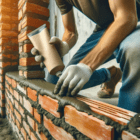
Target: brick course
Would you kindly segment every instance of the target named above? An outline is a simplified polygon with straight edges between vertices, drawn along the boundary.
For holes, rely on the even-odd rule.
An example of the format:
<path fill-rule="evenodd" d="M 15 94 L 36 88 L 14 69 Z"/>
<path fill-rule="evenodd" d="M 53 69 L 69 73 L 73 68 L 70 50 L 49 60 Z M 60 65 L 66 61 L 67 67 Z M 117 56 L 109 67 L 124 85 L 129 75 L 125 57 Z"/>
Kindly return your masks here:
<path fill-rule="evenodd" d="M 19 50 L 19 54 L 24 53 L 30 53 L 30 52 L 33 47 L 34 46 L 30 43 L 28 36 L 26 35 L 40 26 L 46 23 L 48 28 L 49 28 L 50 25 L 49 24 L 48 19 L 50 15 L 49 16 L 49 11 L 48 7 L 49 1 L 40 0 L 39 2 L 35 0 L 36 1 L 28 0 L 19 0 L 18 5 L 18 11 L 19 9 L 18 16 L 19 23 L 18 27 L 19 35 L 18 34 Z M 38 66 L 41 64 L 37 62 L 36 62 L 34 58 L 35 57 L 28 57 L 30 56 L 23 58 L 22 56 L 19 61 L 19 65 L 22 66 L 22 69 L 20 66 L 19 69 L 19 74 L 21 77 L 28 78 L 43 78 L 45 77 L 45 73 L 40 67 L 40 70 L 36 69 L 35 67 L 29 70 L 24 70 L 23 71 L 23 67 L 33 66 Z M 28 39 L 28 43 L 24 43 L 24 41 L 27 41 Z"/>
<path fill-rule="evenodd" d="M 88 112 L 82 112 L 77 109 L 69 104 L 69 105 L 62 106 L 59 99 L 53 99 L 51 95 L 52 89 L 54 86 L 42 80 L 25 80 L 19 77 L 17 72 L 12 72 L 15 78 L 6 74 L 6 94 L 7 104 L 6 102 L 7 110 L 7 114 L 11 120 L 11 124 L 12 122 L 16 125 L 15 130 L 20 137 L 22 134 L 23 139 L 38 139 L 43 140 L 52 139 L 80 139 L 78 140 L 85 139 L 87 140 L 92 139 L 106 139 L 113 140 L 115 136 L 118 136 L 118 133 L 116 133 L 116 127 L 110 125 L 106 125 L 105 121 L 100 118 L 101 116 L 96 117 Z M 136 113 L 123 109 L 104 103 L 81 96 L 77 96 L 77 102 L 82 101 L 89 105 L 94 114 L 96 111 L 97 115 L 104 115 L 110 118 L 114 115 L 114 122 L 124 127 L 126 124 L 124 120 L 130 121 L 132 117 L 136 115 Z M 138 137 L 126 130 L 120 133 L 120 137 L 124 140 L 132 140 L 130 139 L 138 140 Z M 37 81 L 37 83 L 41 83 L 40 87 L 37 86 L 35 81 Z M 121 119 L 118 123 L 117 117 Z M 120 112 L 115 114 L 112 114 L 113 112 Z M 109 114 L 108 109 L 110 109 L 110 117 Z M 14 81 L 15 85 L 11 82 Z M 15 94 L 20 95 L 17 97 Z M 15 73 L 18 75 L 15 77 Z M 42 89 L 43 86 L 46 89 Z M 13 89 L 14 93 L 10 89 Z M 31 83 L 28 85 L 29 81 Z M 79 104 L 83 106 L 82 103 Z M 59 110 L 61 112 L 56 112 Z M 21 134 L 18 132 L 21 131 Z M 22 93 L 25 92 L 26 94 Z M 20 89 L 19 87 L 20 84 Z"/>

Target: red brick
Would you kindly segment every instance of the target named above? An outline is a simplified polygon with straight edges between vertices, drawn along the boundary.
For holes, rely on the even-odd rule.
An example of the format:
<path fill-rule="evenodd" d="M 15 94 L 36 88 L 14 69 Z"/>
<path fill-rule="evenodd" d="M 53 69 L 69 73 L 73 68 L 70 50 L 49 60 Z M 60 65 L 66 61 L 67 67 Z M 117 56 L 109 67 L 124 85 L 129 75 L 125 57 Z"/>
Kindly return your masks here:
<path fill-rule="evenodd" d="M 30 99 L 34 101 L 37 101 L 37 91 L 33 90 L 32 89 L 28 87 L 27 90 L 27 94 Z"/>
<path fill-rule="evenodd" d="M 14 96 L 19 102 L 19 94 L 15 89 L 14 92 Z"/>
<path fill-rule="evenodd" d="M 37 28 L 44 24 L 46 24 L 47 28 L 50 29 L 50 23 L 48 21 L 37 19 L 30 17 L 24 17 L 21 24 L 21 28 L 23 28 L 27 26 L 31 26 Z"/>
<path fill-rule="evenodd" d="M 40 104 L 42 108 L 46 110 L 52 114 L 56 117 L 60 118 L 61 117 L 61 113 L 57 112 L 59 105 L 58 106 L 58 101 L 49 97 L 44 95 L 44 96 L 39 95 L 39 104 Z"/>
<path fill-rule="evenodd" d="M 127 122 L 128 124 L 131 118 L 132 117 L 136 114 L 135 113 L 121 108 L 115 106 L 99 101 L 80 96 L 80 97 L 77 98 L 82 101 L 83 101 L 90 106 L 91 110 L 96 113 L 102 115 L 103 115 L 110 118 L 116 122 L 120 123 L 122 125 L 127 125 Z"/>
<path fill-rule="evenodd" d="M 6 81 L 5 84 L 5 88 L 6 86 L 9 90 L 10 87 L 8 83 Z M 6 90 L 5 89 L 5 91 L 6 91 Z"/>
<path fill-rule="evenodd" d="M 33 78 L 31 79 L 36 78 L 34 79 L 38 78 L 42 78 L 42 80 L 45 76 L 45 72 L 43 70 L 41 71 L 21 71 L 20 69 L 19 74 L 21 76 L 27 78 Z"/>
<path fill-rule="evenodd" d="M 6 88 L 3 86 L 4 85 L 0 83 L 0 90 L 4 90 Z"/>
<path fill-rule="evenodd" d="M 12 62 L 12 66 L 17 66 L 18 64 L 18 62 Z"/>
<path fill-rule="evenodd" d="M 0 3 L 0 5 L 7 5 L 5 6 L 9 5 L 7 6 L 13 6 L 17 5 L 17 0 L 1 0 Z"/>
<path fill-rule="evenodd" d="M 4 74 L 4 70 L 2 69 L 0 69 L 0 74 Z"/>
<path fill-rule="evenodd" d="M 34 134 L 34 133 L 31 132 L 31 140 L 38 140 Z"/>
<path fill-rule="evenodd" d="M 2 98 L 0 99 L 4 100 L 5 98 L 5 94 L 1 94 Z"/>
<path fill-rule="evenodd" d="M 5 77 L 0 75 L 0 81 L 3 82 L 5 81 Z"/>
<path fill-rule="evenodd" d="M 41 116 L 42 115 L 38 114 L 37 109 L 34 108 L 34 117 L 41 125 L 42 119 L 41 121 Z"/>
<path fill-rule="evenodd" d="M 10 4 L 11 3 L 10 0 L 1 0 L 0 3 L 0 5 Z"/>
<path fill-rule="evenodd" d="M 30 136 L 31 132 L 31 131 L 28 124 L 24 121 L 23 120 L 23 125 L 26 131 Z"/>
<path fill-rule="evenodd" d="M 15 31 L 12 31 L 8 30 L 10 31 L 5 30 L 1 30 L 0 33 L 0 37 L 15 37 L 19 34 Z"/>
<path fill-rule="evenodd" d="M 35 61 L 35 58 L 34 57 L 30 57 L 28 58 L 20 58 L 19 61 L 19 65 L 24 66 L 33 66 L 41 64 L 40 63 Z"/>
<path fill-rule="evenodd" d="M 18 5 L 18 9 L 22 9 L 21 8 L 25 2 L 25 0 L 19 0 Z"/>
<path fill-rule="evenodd" d="M 15 88 L 17 87 L 17 83 L 13 78 L 12 80 L 12 87 Z"/>
<path fill-rule="evenodd" d="M 0 45 L 2 45 L 10 41 L 9 40 L 8 38 L 7 38 L 0 38 Z"/>
<path fill-rule="evenodd" d="M 5 45 L 1 45 L 3 46 L 0 46 L 0 52 L 2 53 L 8 50 L 8 51 L 12 51 L 12 46 Z"/>
<path fill-rule="evenodd" d="M 12 9 L 11 7 L 7 6 L 1 5 L 0 9 L 0 13 L 2 13 L 2 14 L 6 12 L 7 13 L 8 11 L 9 15 L 11 13 L 18 13 L 18 10 L 16 9 Z"/>
<path fill-rule="evenodd" d="M 14 111 L 13 105 L 12 104 L 10 100 L 9 103 L 9 104 L 12 111 Z"/>
<path fill-rule="evenodd" d="M 11 62 L 0 62 L 0 67 L 2 67 L 3 68 L 11 65 Z"/>
<path fill-rule="evenodd" d="M 18 52 L 19 50 L 19 48 L 17 44 L 14 44 L 13 48 L 12 46 L 12 51 L 14 52 Z M 19 55 L 19 54 L 14 56 L 16 56 L 18 59 Z M 17 42 L 18 42 L 18 41 L 17 40 Z M 13 56 L 13 55 L 12 54 L 12 56 Z M 13 57 L 12 58 L 13 60 Z"/>
<path fill-rule="evenodd" d="M 0 20 L 1 22 L 4 21 L 8 21 L 6 22 L 12 21 L 16 23 L 18 23 L 18 16 L 10 15 L 4 13 L 2 14 L 1 15 Z"/>
<path fill-rule="evenodd" d="M 42 132 L 38 135 L 40 135 L 41 140 L 48 140 L 43 132 Z"/>
<path fill-rule="evenodd" d="M 21 132 L 25 140 L 26 140 L 27 134 L 24 128 L 21 128 Z"/>
<path fill-rule="evenodd" d="M 18 13 L 18 20 L 21 20 L 23 15 L 23 10 L 21 8 Z"/>
<path fill-rule="evenodd" d="M 11 86 L 10 85 L 10 89 L 9 89 L 11 94 L 14 95 L 14 92 Z"/>
<path fill-rule="evenodd" d="M 18 25 L 18 31 L 20 32 L 22 28 L 22 21 L 20 21 Z"/>
<path fill-rule="evenodd" d="M 14 99 L 16 109 L 19 110 L 19 105 L 17 101 L 15 100 Z"/>
<path fill-rule="evenodd" d="M 24 118 L 25 117 L 24 113 L 24 109 L 19 105 L 19 111 L 22 117 Z"/>
<path fill-rule="evenodd" d="M 16 27 L 17 25 L 13 23 L 12 24 L 6 23 L 0 23 L 0 30 L 10 30 Z"/>
<path fill-rule="evenodd" d="M 27 90 L 25 89 L 28 89 L 24 86 L 20 86 L 18 82 L 17 84 L 17 89 L 26 95 L 27 94 Z"/>
<path fill-rule="evenodd" d="M 23 104 L 23 99 L 21 95 L 19 95 L 19 99 L 22 106 Z"/>
<path fill-rule="evenodd" d="M 1 61 L 3 58 L 9 58 L 10 60 L 11 56 L 12 55 L 8 54 L 1 53 L 0 56 Z"/>
<path fill-rule="evenodd" d="M 22 76 L 23 78 L 23 71 L 19 70 L 19 76 Z"/>
<path fill-rule="evenodd" d="M 129 132 L 125 131 L 123 131 L 122 134 L 122 140 L 139 140 L 139 138 L 138 138 Z"/>
<path fill-rule="evenodd" d="M 31 44 L 25 44 L 23 47 L 23 52 L 26 52 L 24 53 L 30 52 L 33 47 L 33 45 Z"/>
<path fill-rule="evenodd" d="M 87 114 L 87 113 L 77 111 L 74 107 L 70 106 L 65 106 L 64 111 L 65 121 L 74 127 L 82 133 L 88 137 L 92 139 L 102 139 L 109 140 L 114 138 L 114 128 L 111 126 L 107 126 L 104 121 L 100 120 L 97 118 Z"/>
<path fill-rule="evenodd" d="M 15 110 L 14 111 L 14 112 L 16 116 L 16 117 L 21 124 L 21 118 L 22 118 L 20 114 Z"/>
<path fill-rule="evenodd" d="M 44 115 L 44 125 L 53 137 L 58 140 L 63 140 L 61 139 L 68 140 L 73 140 L 74 139 L 72 135 L 68 133 L 63 129 L 60 127 L 55 126 L 50 119 L 47 119 Z"/>
<path fill-rule="evenodd" d="M 18 40 L 17 37 L 15 38 L 11 38 L 11 43 L 16 44 L 18 44 Z M 17 24 L 16 24 L 12 26 L 13 28 L 17 27 Z"/>
<path fill-rule="evenodd" d="M 24 106 L 28 112 L 29 111 L 33 116 L 33 108 L 28 100 L 25 99 L 25 97 L 23 97 L 24 102 Z"/>
<path fill-rule="evenodd" d="M 12 60 L 17 60 L 19 57 L 19 55 L 12 54 L 11 56 Z M 15 47 L 13 48 L 19 48 L 17 47 L 13 46 Z M 17 51 L 18 53 L 18 50 Z"/>
<path fill-rule="evenodd" d="M 35 122 L 30 116 L 27 116 L 27 118 L 29 125 L 34 129 L 32 130 L 36 131 L 36 127 Z"/>
<path fill-rule="evenodd" d="M 16 119 L 13 114 L 13 112 L 11 116 L 11 117 L 14 123 L 16 123 Z"/>
<path fill-rule="evenodd" d="M 44 15 L 44 16 L 49 17 L 49 9 L 48 9 L 45 7 L 43 7 L 39 5 L 32 3 L 26 2 L 23 7 L 23 14 L 26 12 L 32 12 L 37 14 Z"/>
<path fill-rule="evenodd" d="M 23 42 L 25 40 L 29 39 L 27 35 L 27 34 L 31 32 L 33 30 L 26 30 L 28 31 L 21 32 L 18 36 L 18 42 Z"/>
<path fill-rule="evenodd" d="M 12 84 L 12 79 L 7 76 L 5 76 L 7 81 L 10 83 L 8 84 Z"/>

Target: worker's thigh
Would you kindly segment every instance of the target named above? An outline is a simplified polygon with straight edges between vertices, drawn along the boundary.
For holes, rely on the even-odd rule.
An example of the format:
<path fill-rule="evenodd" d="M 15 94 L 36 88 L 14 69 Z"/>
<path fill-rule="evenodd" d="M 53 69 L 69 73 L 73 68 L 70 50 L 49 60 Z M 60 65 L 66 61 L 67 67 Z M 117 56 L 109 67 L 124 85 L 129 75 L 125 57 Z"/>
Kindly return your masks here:
<path fill-rule="evenodd" d="M 122 86 L 120 90 L 118 106 L 132 111 L 139 112 L 140 114 L 140 25 L 138 25 L 135 30 L 126 37 L 120 44 L 118 48 L 118 51 L 116 51 L 116 56 L 117 62 L 121 63 L 120 64 L 120 67 L 123 73 L 122 78 Z"/>

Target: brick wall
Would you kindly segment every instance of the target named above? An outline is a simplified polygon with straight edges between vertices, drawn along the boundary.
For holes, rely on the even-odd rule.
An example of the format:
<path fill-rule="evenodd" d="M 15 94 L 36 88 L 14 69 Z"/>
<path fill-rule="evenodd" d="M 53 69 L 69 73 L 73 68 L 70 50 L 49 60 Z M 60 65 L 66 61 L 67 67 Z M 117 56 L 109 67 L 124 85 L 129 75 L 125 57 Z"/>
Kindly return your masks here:
<path fill-rule="evenodd" d="M 18 27 L 18 11 L 17 6 L 18 0 L 1 0 L 0 3 L 0 101 L 1 113 L 2 117 L 5 117 L 5 93 L 4 95 L 5 89 L 5 73 L 8 71 L 17 70 L 18 64 L 18 41 L 17 37 L 18 33 L 17 29 Z"/>
<path fill-rule="evenodd" d="M 50 139 L 51 140 L 55 139 L 58 140 L 72 140 L 76 139 L 83 140 L 88 140 L 92 139 L 99 140 L 99 139 L 106 140 L 112 140 L 115 138 L 119 137 L 125 140 L 138 140 L 138 135 L 132 134 L 130 130 L 127 125 L 136 114 L 136 113 L 125 110 L 112 105 L 107 104 L 102 102 L 86 98 L 87 97 L 79 96 L 76 98 L 69 97 L 65 97 L 61 98 L 53 94 L 54 85 L 47 82 L 43 80 L 32 80 L 22 79 L 18 74 L 18 72 L 8 72 L 5 77 L 6 81 L 6 101 L 7 99 L 6 108 L 7 108 L 6 113 L 18 136 L 23 139 L 40 140 Z"/>
<path fill-rule="evenodd" d="M 18 14 L 18 18 L 19 22 L 18 26 L 19 36 L 18 34 L 19 50 L 20 57 L 19 62 L 19 75 L 25 78 L 44 78 L 45 76 L 45 72 L 41 69 L 39 65 L 41 63 L 36 62 L 33 55 L 30 52 L 33 47 L 28 37 L 27 38 L 27 34 L 44 24 L 46 24 L 49 30 L 50 26 L 50 25 L 48 21 L 49 15 L 49 11 L 48 7 L 49 3 L 49 0 L 19 0 L 18 5 L 18 10 L 19 10 Z"/>

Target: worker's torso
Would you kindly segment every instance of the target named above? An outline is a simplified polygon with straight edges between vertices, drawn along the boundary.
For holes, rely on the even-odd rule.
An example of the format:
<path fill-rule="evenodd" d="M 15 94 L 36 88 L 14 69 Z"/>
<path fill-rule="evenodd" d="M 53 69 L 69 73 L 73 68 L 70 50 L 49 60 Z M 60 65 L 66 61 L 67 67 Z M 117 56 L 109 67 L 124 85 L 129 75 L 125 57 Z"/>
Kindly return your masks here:
<path fill-rule="evenodd" d="M 108 0 L 56 0 L 57 3 L 61 11 L 63 11 L 65 7 L 64 5 L 69 5 L 70 8 L 71 5 L 75 7 L 81 11 L 83 13 L 89 18 L 97 24 L 99 25 L 97 26 L 104 28 L 108 26 L 114 19 L 114 18 L 109 6 Z M 139 6 L 136 7 L 140 9 L 140 5 L 140 4 L 139 2 L 139 5 Z M 137 0 L 137 3 L 138 5 L 138 3 L 140 0 Z M 63 3 L 65 4 L 63 5 L 62 5 Z M 140 12 L 139 15 L 140 17 Z M 59 6 L 60 5 L 62 6 Z"/>

